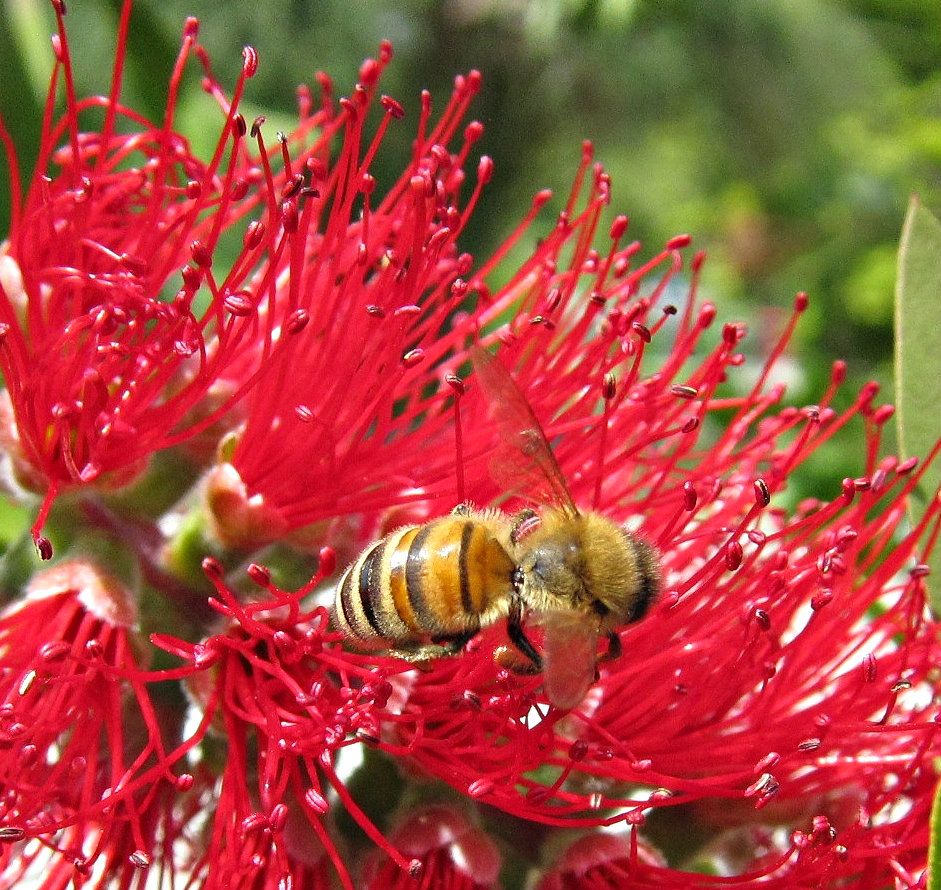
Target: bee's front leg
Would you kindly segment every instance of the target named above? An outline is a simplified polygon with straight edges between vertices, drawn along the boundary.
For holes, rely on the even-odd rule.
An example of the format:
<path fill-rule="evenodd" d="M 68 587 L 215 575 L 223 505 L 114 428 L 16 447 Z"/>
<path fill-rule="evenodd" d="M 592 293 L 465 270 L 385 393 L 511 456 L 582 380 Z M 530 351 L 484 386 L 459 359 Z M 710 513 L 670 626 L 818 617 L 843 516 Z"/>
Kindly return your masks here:
<path fill-rule="evenodd" d="M 529 508 L 525 508 L 513 516 L 511 520 L 510 531 L 510 540 L 515 545 L 540 524 L 540 518 L 536 510 Z"/>
<path fill-rule="evenodd" d="M 532 663 L 538 671 L 542 669 L 542 658 L 526 635 L 522 626 L 523 602 L 518 590 L 511 598 L 507 620 L 507 632 L 510 639 L 513 643 Z"/>

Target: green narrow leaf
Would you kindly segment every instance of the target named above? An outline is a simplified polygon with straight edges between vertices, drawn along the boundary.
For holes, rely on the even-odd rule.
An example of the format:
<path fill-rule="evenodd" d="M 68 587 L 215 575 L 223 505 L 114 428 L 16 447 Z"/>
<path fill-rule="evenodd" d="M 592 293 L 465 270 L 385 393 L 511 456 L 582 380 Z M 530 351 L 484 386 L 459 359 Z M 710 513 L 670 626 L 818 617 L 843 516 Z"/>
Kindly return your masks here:
<path fill-rule="evenodd" d="M 903 228 L 899 254 L 895 314 L 895 343 L 896 413 L 900 452 L 903 457 L 914 456 L 924 459 L 941 437 L 941 345 L 938 340 L 941 323 L 941 223 L 913 197 L 910 203 Z M 927 470 L 911 507 L 913 522 L 917 522 L 930 498 L 934 497 L 941 482 L 941 458 Z M 932 568 L 931 596 L 935 612 L 941 611 L 941 549 L 937 547 L 930 560 Z"/>
<path fill-rule="evenodd" d="M 928 867 L 927 890 L 941 890 L 941 782 L 939 782 L 934 795 L 930 819 L 930 844 L 928 854 Z"/>

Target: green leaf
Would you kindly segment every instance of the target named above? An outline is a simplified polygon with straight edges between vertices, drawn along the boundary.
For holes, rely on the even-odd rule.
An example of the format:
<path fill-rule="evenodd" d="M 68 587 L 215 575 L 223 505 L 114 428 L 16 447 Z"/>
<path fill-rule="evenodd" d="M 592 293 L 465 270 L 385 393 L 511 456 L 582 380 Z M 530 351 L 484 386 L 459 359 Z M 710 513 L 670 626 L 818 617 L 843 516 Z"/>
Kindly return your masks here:
<path fill-rule="evenodd" d="M 928 854 L 928 877 L 927 890 L 941 890 L 941 781 L 935 791 L 930 818 L 930 844 Z"/>
<path fill-rule="evenodd" d="M 938 340 L 938 331 L 941 320 L 941 223 L 912 196 L 903 228 L 899 254 L 896 290 L 895 342 L 896 412 L 900 454 L 926 459 L 941 437 L 941 351 Z M 936 496 L 941 479 L 941 457 L 928 468 L 910 505 L 912 523 L 917 523 L 930 499 Z M 941 548 L 936 548 L 930 560 L 933 582 L 930 589 L 935 612 L 941 612 Z"/>

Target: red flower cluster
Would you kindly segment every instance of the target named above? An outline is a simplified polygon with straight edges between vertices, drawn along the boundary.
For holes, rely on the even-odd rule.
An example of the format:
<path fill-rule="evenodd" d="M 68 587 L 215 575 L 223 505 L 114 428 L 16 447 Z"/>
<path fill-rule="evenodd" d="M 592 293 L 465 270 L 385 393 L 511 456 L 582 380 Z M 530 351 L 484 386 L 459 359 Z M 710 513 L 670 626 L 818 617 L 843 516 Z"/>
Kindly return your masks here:
<path fill-rule="evenodd" d="M 40 161 L 25 199 L 14 188 L 14 217 L 0 263 L 0 364 L 7 385 L 2 444 L 21 484 L 45 495 L 34 530 L 43 556 L 52 554 L 39 529 L 66 523 L 114 538 L 105 560 L 76 552 L 33 577 L 0 621 L 0 887 L 422 887 L 912 887 L 925 885 L 930 804 L 941 745 L 938 698 L 939 628 L 926 606 L 926 558 L 941 525 L 938 497 L 911 528 L 904 512 L 922 471 L 915 461 L 880 456 L 882 428 L 891 415 L 872 385 L 839 411 L 840 362 L 818 406 L 786 408 L 775 367 L 807 302 L 803 294 L 763 369 L 746 386 L 743 325 L 716 326 L 717 309 L 696 297 L 701 255 L 686 260 L 684 235 L 644 262 L 622 216 L 600 232 L 611 184 L 586 143 L 572 193 L 550 230 L 516 271 L 504 259 L 551 197 L 544 193 L 499 254 L 482 264 L 458 250 L 458 238 L 492 170 L 484 158 L 471 188 L 464 171 L 481 126 L 461 124 L 480 77 L 462 77 L 438 119 L 423 95 L 412 155 L 402 176 L 381 197 L 369 169 L 385 134 L 406 112 L 377 89 L 390 49 L 364 64 L 351 98 L 335 100 L 324 76 L 319 101 L 302 89 L 299 125 L 273 148 L 237 112 L 243 85 L 256 66 L 251 50 L 231 100 L 215 80 L 190 21 L 171 81 L 166 120 L 152 125 L 119 101 L 130 0 L 125 3 L 110 95 L 76 98 L 62 11 Z M 550 705 L 539 675 L 513 673 L 494 654 L 507 640 L 500 623 L 421 670 L 392 656 L 352 653 L 328 623 L 337 563 L 397 525 L 443 514 L 460 501 L 510 506 L 527 493 L 506 488 L 502 441 L 471 371 L 470 346 L 495 350 L 543 425 L 576 503 L 620 522 L 659 550 L 664 591 L 645 619 L 622 629 L 585 700 L 568 712 Z M 173 446 L 206 473 L 195 496 L 159 517 L 108 496 L 144 471 L 153 452 Z M 860 475 L 818 498 L 794 503 L 787 485 L 794 471 L 849 423 L 865 430 Z M 187 58 L 197 57 L 222 113 L 218 149 L 208 162 L 195 158 L 171 121 Z M 189 578 L 177 531 L 194 525 L 210 597 Z M 234 230 L 242 243 L 227 270 L 218 269 L 217 245 Z M 81 510 L 49 514 L 53 499 L 68 489 Z M 266 566 L 238 570 L 246 553 L 265 547 Z M 87 109 L 103 110 L 100 132 L 82 132 Z M 309 582 L 283 591 L 299 564 Z M 383 109 L 374 132 L 366 124 L 375 103 Z M 66 111 L 53 114 L 61 80 Z M 205 442 L 218 441 L 210 467 Z"/>

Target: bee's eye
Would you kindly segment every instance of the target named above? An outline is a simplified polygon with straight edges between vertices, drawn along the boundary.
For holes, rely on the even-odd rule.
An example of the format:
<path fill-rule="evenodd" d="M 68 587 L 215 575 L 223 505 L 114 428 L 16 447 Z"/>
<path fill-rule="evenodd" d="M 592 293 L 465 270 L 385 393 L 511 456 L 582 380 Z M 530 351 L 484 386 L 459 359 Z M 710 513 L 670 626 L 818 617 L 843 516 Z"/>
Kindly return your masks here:
<path fill-rule="evenodd" d="M 601 618 L 605 617 L 610 613 L 611 609 L 599 599 L 593 599 L 591 606 L 592 610 Z"/>

